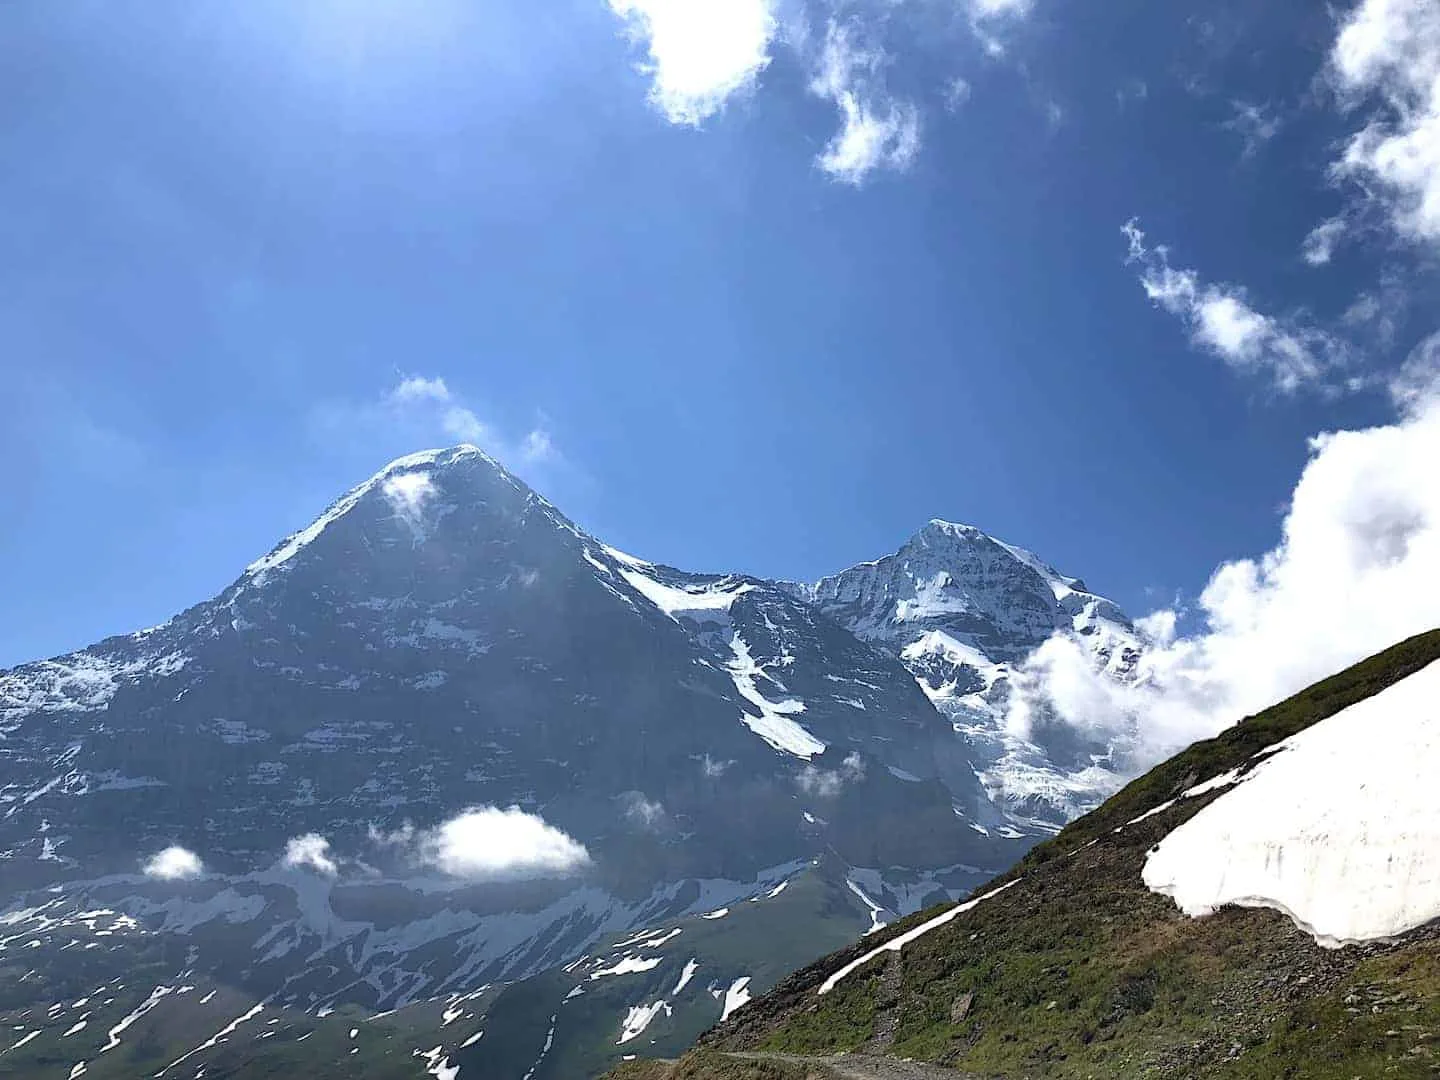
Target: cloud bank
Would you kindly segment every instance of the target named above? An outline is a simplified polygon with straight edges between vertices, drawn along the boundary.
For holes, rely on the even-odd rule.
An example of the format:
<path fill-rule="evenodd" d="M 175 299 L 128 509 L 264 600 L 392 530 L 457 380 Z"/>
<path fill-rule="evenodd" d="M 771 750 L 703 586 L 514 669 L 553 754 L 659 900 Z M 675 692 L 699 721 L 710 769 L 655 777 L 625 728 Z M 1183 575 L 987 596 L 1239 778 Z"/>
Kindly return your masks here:
<path fill-rule="evenodd" d="M 142 868 L 143 873 L 148 877 L 160 880 L 183 880 L 197 877 L 204 873 L 204 866 L 198 855 L 183 847 L 176 845 L 164 849 L 145 862 Z"/>
<path fill-rule="evenodd" d="M 1400 411 L 1395 421 L 1370 428 L 1324 433 L 1310 440 L 1310 457 L 1291 494 L 1279 542 L 1262 556 L 1226 562 L 1216 569 L 1198 600 L 1198 629 L 1178 634 L 1182 612 L 1171 609 L 1154 612 L 1140 623 L 1153 642 L 1133 686 L 1116 685 L 1093 672 L 1078 642 L 1061 636 L 1046 643 L 1019 673 L 1009 724 L 1018 734 L 1027 734 L 1042 717 L 1062 721 L 1090 734 L 1116 737 L 1133 755 L 1132 768 L 1141 769 L 1199 738 L 1207 737 L 1372 653 L 1440 623 L 1440 486 L 1434 479 L 1440 456 L 1440 334 L 1416 349 L 1391 388 Z"/>
<path fill-rule="evenodd" d="M 417 864 L 472 881 L 519 879 L 568 875 L 584 868 L 592 861 L 585 847 L 561 830 L 513 805 L 506 810 L 491 806 L 472 807 L 431 829 L 418 830 L 409 824 L 387 834 L 371 826 L 370 839 L 380 845 L 394 847 Z"/>

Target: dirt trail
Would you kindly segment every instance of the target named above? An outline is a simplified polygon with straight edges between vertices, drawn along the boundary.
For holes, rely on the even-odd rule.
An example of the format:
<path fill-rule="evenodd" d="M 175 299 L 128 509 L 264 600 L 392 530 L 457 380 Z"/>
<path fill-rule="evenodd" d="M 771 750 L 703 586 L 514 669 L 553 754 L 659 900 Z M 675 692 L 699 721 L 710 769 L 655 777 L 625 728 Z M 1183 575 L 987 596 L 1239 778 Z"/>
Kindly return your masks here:
<path fill-rule="evenodd" d="M 898 1060 L 893 1058 L 854 1054 L 815 1057 L 780 1053 L 748 1052 L 731 1052 L 724 1055 L 735 1059 L 766 1060 L 821 1067 L 846 1080 L 976 1080 L 970 1075 L 933 1065 Z"/>

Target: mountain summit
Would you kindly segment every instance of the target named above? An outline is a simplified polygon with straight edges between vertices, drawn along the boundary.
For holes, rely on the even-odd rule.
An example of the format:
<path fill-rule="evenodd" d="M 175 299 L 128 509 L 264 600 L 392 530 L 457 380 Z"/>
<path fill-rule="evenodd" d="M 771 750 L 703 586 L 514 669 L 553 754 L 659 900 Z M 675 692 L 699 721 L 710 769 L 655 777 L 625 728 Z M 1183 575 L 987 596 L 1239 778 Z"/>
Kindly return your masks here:
<path fill-rule="evenodd" d="M 991 797 L 1015 824 L 1052 829 L 1093 806 L 1118 787 L 1127 766 L 1113 743 L 1080 739 L 1063 725 L 1021 736 L 1006 723 L 1016 669 L 1054 634 L 1068 635 L 1080 643 L 1094 666 L 1121 681 L 1132 677 L 1144 646 L 1134 626 L 1113 602 L 1089 591 L 1081 579 L 1065 576 L 1032 553 L 996 539 L 974 527 L 935 519 L 909 539 L 895 554 L 855 566 L 796 591 L 857 636 L 897 655 L 962 740 Z"/>

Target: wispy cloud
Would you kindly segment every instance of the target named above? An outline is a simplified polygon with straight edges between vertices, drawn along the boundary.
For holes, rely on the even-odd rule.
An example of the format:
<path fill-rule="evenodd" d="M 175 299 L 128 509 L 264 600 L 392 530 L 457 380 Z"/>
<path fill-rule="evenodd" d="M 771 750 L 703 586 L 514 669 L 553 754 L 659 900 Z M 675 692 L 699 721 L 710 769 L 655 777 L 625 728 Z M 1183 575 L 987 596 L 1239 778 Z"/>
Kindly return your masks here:
<path fill-rule="evenodd" d="M 866 771 L 865 763 L 858 753 L 852 752 L 845 757 L 838 769 L 822 769 L 810 764 L 802 768 L 796 776 L 796 785 L 802 792 L 820 798 L 835 798 L 850 784 L 864 779 Z"/>
<path fill-rule="evenodd" d="M 1252 157 L 1282 129 L 1283 122 L 1270 105 L 1254 104 L 1241 101 L 1232 101 L 1232 117 L 1221 126 L 1242 138 L 1242 156 L 1246 158 Z"/>
<path fill-rule="evenodd" d="M 1140 282 L 1147 296 L 1163 309 L 1179 317 L 1188 328 L 1193 342 L 1239 372 L 1267 374 L 1277 389 L 1290 394 L 1305 386 L 1328 386 L 1328 376 L 1346 360 L 1347 348 L 1343 341 L 1331 333 L 1303 323 L 1296 317 L 1280 318 L 1256 311 L 1240 286 L 1204 282 L 1194 270 L 1172 268 L 1166 246 L 1146 246 L 1144 233 L 1133 219 L 1121 228 L 1128 243 L 1127 261 L 1140 267 Z"/>
<path fill-rule="evenodd" d="M 358 436 L 367 439 L 382 437 L 406 450 L 443 443 L 470 443 L 482 448 L 510 467 L 554 465 L 564 460 L 543 414 L 534 426 L 519 436 L 511 436 L 489 421 L 442 377 L 410 374 L 403 376 L 377 399 L 366 402 L 329 402 L 315 411 L 314 423 L 327 438 L 337 435 Z M 408 494 L 422 500 L 425 492 L 416 490 Z"/>
<path fill-rule="evenodd" d="M 1326 265 L 1330 262 L 1335 251 L 1344 238 L 1347 230 L 1347 220 L 1343 215 L 1330 218 L 1315 226 L 1307 235 L 1302 245 L 1302 256 L 1306 263 L 1316 267 Z"/>
<path fill-rule="evenodd" d="M 771 0 L 609 0 L 610 9 L 624 22 L 629 37 L 647 52 L 639 70 L 651 78 L 650 100 L 674 124 L 698 125 L 721 110 L 730 97 L 753 89 L 771 59 L 770 51 L 778 26 Z"/>
<path fill-rule="evenodd" d="M 714 759 L 707 753 L 700 758 L 702 774 L 708 778 L 717 778 L 721 776 L 736 763 L 733 759 Z"/>
<path fill-rule="evenodd" d="M 1432 0 L 1362 0 L 1342 21 L 1329 58 L 1327 76 L 1346 112 L 1366 110 L 1361 127 L 1350 136 L 1333 168 L 1336 177 L 1357 181 L 1362 201 L 1377 203 L 1399 235 L 1412 241 L 1440 241 L 1440 6 Z"/>
<path fill-rule="evenodd" d="M 893 99 L 884 89 L 882 72 L 887 56 L 877 47 L 864 48 L 856 43 L 856 29 L 831 20 L 810 85 L 811 92 L 832 101 L 840 113 L 841 127 L 816 159 L 817 167 L 836 179 L 856 186 L 864 182 L 875 170 L 882 168 L 905 170 L 913 162 L 920 148 L 918 108 L 912 103 Z"/>
<path fill-rule="evenodd" d="M 668 816 L 662 803 L 657 800 L 652 800 L 639 791 L 626 791 L 618 797 L 623 817 L 633 825 L 644 831 L 656 832 L 662 830 L 668 822 Z"/>
<path fill-rule="evenodd" d="M 946 109 L 951 112 L 959 111 L 970 99 L 972 92 L 972 86 L 969 80 L 961 76 L 954 76 L 947 83 L 945 87 L 944 98 Z"/>
<path fill-rule="evenodd" d="M 1033 0 L 970 0 L 969 7 L 973 17 L 984 19 L 989 19 L 1006 17 L 1011 18 L 1028 15 L 1033 6 Z"/>
<path fill-rule="evenodd" d="M 449 401 L 450 392 L 443 378 L 430 378 L 419 376 L 409 376 L 402 379 L 389 393 L 390 399 L 397 403 L 431 400 L 436 401 Z"/>

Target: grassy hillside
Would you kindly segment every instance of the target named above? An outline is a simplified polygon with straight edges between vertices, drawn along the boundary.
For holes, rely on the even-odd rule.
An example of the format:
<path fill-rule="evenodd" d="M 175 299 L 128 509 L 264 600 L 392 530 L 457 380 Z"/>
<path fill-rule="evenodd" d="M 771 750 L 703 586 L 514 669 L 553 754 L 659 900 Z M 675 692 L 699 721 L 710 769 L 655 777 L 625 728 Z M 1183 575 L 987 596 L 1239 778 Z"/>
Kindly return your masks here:
<path fill-rule="evenodd" d="M 1014 869 L 978 892 L 1013 879 L 1013 887 L 894 953 L 882 954 L 822 996 L 815 992 L 826 975 L 944 908 L 922 913 L 796 973 L 701 1039 L 704 1052 L 667 1071 L 633 1074 L 719 1080 L 741 1063 L 724 1053 L 755 1050 L 826 1056 L 854 1050 L 933 1062 L 987 1077 L 1122 1077 L 1440 1077 L 1440 925 L 1432 924 L 1393 942 L 1326 951 L 1275 911 L 1231 908 L 1199 921 L 1184 917 L 1169 899 L 1149 893 L 1140 879 L 1145 855 L 1154 844 L 1220 794 L 1200 795 L 1138 821 L 1134 820 L 1198 783 L 1250 762 L 1256 753 L 1440 659 L 1440 630 L 1405 641 L 1174 757 L 1032 852 Z"/>

